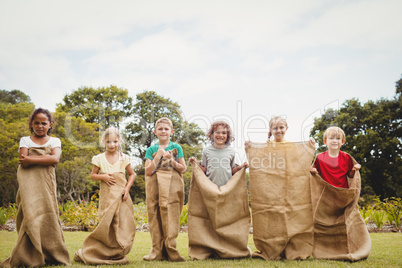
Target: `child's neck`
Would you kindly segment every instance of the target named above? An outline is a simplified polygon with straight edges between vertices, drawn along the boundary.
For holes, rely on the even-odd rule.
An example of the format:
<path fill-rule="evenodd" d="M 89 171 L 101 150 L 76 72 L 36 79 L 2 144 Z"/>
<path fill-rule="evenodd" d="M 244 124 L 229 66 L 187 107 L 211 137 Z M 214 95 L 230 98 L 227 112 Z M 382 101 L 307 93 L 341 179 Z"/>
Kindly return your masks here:
<path fill-rule="evenodd" d="M 328 149 L 328 155 L 333 158 L 338 157 L 339 155 L 339 151 L 341 150 L 332 150 Z"/>
<path fill-rule="evenodd" d="M 226 144 L 220 145 L 215 144 L 217 143 L 213 143 L 213 146 L 218 149 L 222 149 L 226 148 Z"/>
<path fill-rule="evenodd" d="M 39 136 L 36 135 L 32 136 L 31 135 L 31 140 L 35 143 L 39 145 L 42 145 L 46 143 L 50 138 L 51 137 L 47 135 L 43 136 Z"/>
<path fill-rule="evenodd" d="M 170 140 L 166 140 L 168 141 L 158 141 L 159 147 L 163 149 L 166 149 L 168 146 L 170 142 Z"/>

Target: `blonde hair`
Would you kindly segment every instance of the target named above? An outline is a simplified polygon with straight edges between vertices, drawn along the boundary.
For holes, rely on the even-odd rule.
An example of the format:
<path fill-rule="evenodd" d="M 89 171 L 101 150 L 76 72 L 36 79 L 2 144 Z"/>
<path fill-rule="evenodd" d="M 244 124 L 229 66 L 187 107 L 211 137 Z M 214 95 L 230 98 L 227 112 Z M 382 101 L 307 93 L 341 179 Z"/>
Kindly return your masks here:
<path fill-rule="evenodd" d="M 164 123 L 169 125 L 171 129 L 172 128 L 173 130 L 173 125 L 172 121 L 168 118 L 167 117 L 163 117 L 159 119 L 158 119 L 155 124 L 155 126 L 156 128 L 159 123 Z"/>
<path fill-rule="evenodd" d="M 112 134 L 116 135 L 121 141 L 121 136 L 118 129 L 114 127 L 110 127 L 106 129 L 102 136 L 102 140 L 105 140 L 105 138 Z"/>
<path fill-rule="evenodd" d="M 333 126 L 328 128 L 327 128 L 323 136 L 323 140 L 325 140 L 329 137 L 337 136 L 335 137 L 340 138 L 341 138 L 343 142 L 346 142 L 346 136 L 344 132 L 341 128 Z"/>
<path fill-rule="evenodd" d="M 268 141 L 269 141 L 272 135 L 271 129 L 273 129 L 274 125 L 278 124 L 280 122 L 284 123 L 286 126 L 287 128 L 288 126 L 287 122 L 285 118 L 286 117 L 280 116 L 274 116 L 274 118 L 273 116 L 269 122 L 269 129 L 270 129 L 268 133 Z"/>
<path fill-rule="evenodd" d="M 230 126 L 227 122 L 223 121 L 217 121 L 212 123 L 210 129 L 208 130 L 207 137 L 211 142 L 212 143 L 214 143 L 213 134 L 215 130 L 218 126 L 222 126 L 227 129 L 227 138 L 225 142 L 225 145 L 230 145 L 233 140 L 235 139 L 233 136 L 232 131 Z"/>

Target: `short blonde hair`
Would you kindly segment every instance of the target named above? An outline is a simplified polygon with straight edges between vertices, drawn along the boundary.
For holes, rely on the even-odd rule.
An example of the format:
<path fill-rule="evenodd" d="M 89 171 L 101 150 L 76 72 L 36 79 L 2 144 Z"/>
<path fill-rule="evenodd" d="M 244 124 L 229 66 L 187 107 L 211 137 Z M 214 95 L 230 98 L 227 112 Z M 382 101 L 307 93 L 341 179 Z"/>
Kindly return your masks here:
<path fill-rule="evenodd" d="M 343 142 L 346 142 L 346 137 L 344 132 L 341 128 L 333 126 L 328 128 L 327 128 L 323 136 L 323 140 L 325 140 L 329 137 L 337 136 L 335 137 L 340 138 L 341 138 Z"/>
<path fill-rule="evenodd" d="M 269 129 L 270 129 L 268 134 L 268 138 L 269 140 L 272 135 L 271 129 L 273 129 L 274 125 L 275 125 L 280 122 L 284 123 L 286 126 L 287 128 L 288 126 L 287 122 L 285 118 L 286 117 L 280 116 L 274 116 L 274 118 L 273 116 L 269 122 Z"/>
<path fill-rule="evenodd" d="M 172 121 L 168 118 L 167 117 L 163 117 L 159 119 L 158 119 L 155 124 L 155 126 L 156 128 L 159 123 L 164 123 L 169 125 L 171 129 L 172 128 L 173 130 L 173 125 Z"/>

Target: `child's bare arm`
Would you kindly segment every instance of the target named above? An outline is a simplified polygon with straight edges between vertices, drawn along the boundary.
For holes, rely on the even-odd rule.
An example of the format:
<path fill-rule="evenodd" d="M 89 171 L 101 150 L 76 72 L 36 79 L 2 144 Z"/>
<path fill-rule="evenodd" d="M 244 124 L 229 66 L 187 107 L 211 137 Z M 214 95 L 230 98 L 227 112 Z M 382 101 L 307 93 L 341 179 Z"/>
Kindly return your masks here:
<path fill-rule="evenodd" d="M 206 173 L 207 170 L 206 167 L 202 166 L 200 162 L 197 161 L 195 157 L 190 157 L 189 160 L 190 163 L 194 163 L 198 164 L 198 165 L 203 172 Z"/>
<path fill-rule="evenodd" d="M 182 174 L 186 172 L 186 164 L 183 156 L 176 161 L 173 157 L 171 164 L 172 163 L 173 168 L 175 168 L 178 172 Z"/>
<path fill-rule="evenodd" d="M 232 169 L 232 175 L 239 171 L 240 170 L 244 167 L 244 168 L 248 168 L 249 166 L 250 165 L 246 162 L 243 163 L 243 164 L 239 166 L 239 165 Z"/>
<path fill-rule="evenodd" d="M 115 178 L 114 180 L 113 174 L 108 174 L 104 173 L 102 174 L 98 174 L 100 169 L 100 168 L 95 165 L 94 165 L 92 170 L 91 173 L 91 179 L 95 181 L 103 181 L 109 186 L 113 186 L 116 182 Z"/>
<path fill-rule="evenodd" d="M 131 168 L 131 164 L 130 164 L 126 166 L 126 171 L 129 176 L 128 179 L 127 183 L 124 189 L 122 195 L 123 193 L 123 201 L 126 201 L 128 199 L 129 195 L 129 191 L 134 182 L 135 178 L 135 173 L 132 167 Z"/>
<path fill-rule="evenodd" d="M 28 154 L 28 148 L 24 147 L 20 147 L 20 154 L 19 163 L 20 163 L 22 167 L 27 167 L 31 165 L 36 165 L 47 166 L 56 165 L 59 161 L 61 153 L 61 151 L 60 147 L 56 147 L 52 149 L 52 151 L 50 155 L 30 156 Z"/>
<path fill-rule="evenodd" d="M 350 178 L 353 178 L 355 174 L 356 169 L 357 170 L 360 170 L 361 166 L 360 164 L 355 164 L 351 170 L 348 174 L 349 179 Z"/>

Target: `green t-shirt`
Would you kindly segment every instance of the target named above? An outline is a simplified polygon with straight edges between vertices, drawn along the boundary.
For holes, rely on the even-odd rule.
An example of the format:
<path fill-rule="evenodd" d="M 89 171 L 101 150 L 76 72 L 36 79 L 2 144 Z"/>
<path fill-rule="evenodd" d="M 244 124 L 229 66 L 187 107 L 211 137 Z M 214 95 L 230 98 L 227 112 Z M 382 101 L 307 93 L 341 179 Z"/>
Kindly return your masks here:
<path fill-rule="evenodd" d="M 180 145 L 176 143 L 170 141 L 169 144 L 165 150 L 166 151 L 172 150 L 173 149 L 177 149 L 178 153 L 176 160 L 177 160 L 180 158 L 184 157 L 183 151 Z M 159 143 L 156 143 L 148 148 L 146 152 L 145 159 L 148 159 L 153 160 L 153 154 L 157 152 L 159 148 Z"/>

